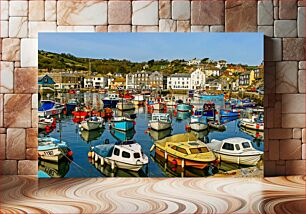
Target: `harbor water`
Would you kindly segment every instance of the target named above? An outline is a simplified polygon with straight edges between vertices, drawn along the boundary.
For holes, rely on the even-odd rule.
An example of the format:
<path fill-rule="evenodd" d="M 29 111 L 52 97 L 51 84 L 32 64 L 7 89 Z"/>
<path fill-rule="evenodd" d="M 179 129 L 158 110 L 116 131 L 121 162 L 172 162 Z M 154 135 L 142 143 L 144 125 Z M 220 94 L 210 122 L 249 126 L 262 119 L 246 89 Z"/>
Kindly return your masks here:
<path fill-rule="evenodd" d="M 123 113 L 134 113 L 137 115 L 135 129 L 125 133 L 110 129 L 108 121 L 104 129 L 93 131 L 80 130 L 78 122 L 74 120 L 72 115 L 62 115 L 57 120 L 57 124 L 55 129 L 49 133 L 43 132 L 39 133 L 40 137 L 49 136 L 65 141 L 73 153 L 73 159 L 70 160 L 64 159 L 57 163 L 52 163 L 40 160 L 39 163 L 39 170 L 46 172 L 51 177 L 133 177 L 137 176 L 142 177 L 161 177 L 186 176 L 184 177 L 210 176 L 245 167 L 248 166 L 239 166 L 235 164 L 223 163 L 221 162 L 217 169 L 210 169 L 206 171 L 201 170 L 187 169 L 182 170 L 171 165 L 171 163 L 166 163 L 152 152 L 149 151 L 155 140 L 168 136 L 181 133 L 186 133 L 186 126 L 190 120 L 191 113 L 184 113 L 176 112 L 175 109 L 167 108 L 166 112 L 170 113 L 172 120 L 172 129 L 159 132 L 148 130 L 148 123 L 151 118 L 151 113 L 144 105 L 131 111 Z M 115 169 L 113 172 L 109 166 L 102 166 L 87 156 L 92 147 L 103 143 L 107 138 L 112 144 L 120 140 L 134 140 L 141 145 L 144 152 L 149 158 L 149 164 L 138 172 L 133 172 L 126 170 Z M 200 139 L 207 143 L 214 139 L 221 140 L 231 137 L 242 137 L 251 140 L 254 148 L 264 151 L 263 133 L 244 129 L 238 126 L 238 118 L 232 118 L 230 119 L 225 119 L 226 131 L 222 132 L 210 129 L 199 133 L 194 132 Z M 59 94 L 55 97 L 61 102 L 66 103 L 69 98 L 76 98 L 88 105 L 94 106 L 98 109 L 103 106 L 102 98 L 106 95 L 95 93 L 86 93 L 82 94 Z M 197 99 L 190 100 L 196 108 L 203 105 L 204 101 Z M 215 102 L 217 109 L 224 107 L 224 100 L 216 100 Z M 186 100 L 188 96 L 178 95 L 174 95 L 176 99 Z M 114 114 L 119 116 L 123 114 L 122 112 L 114 109 Z M 262 161 L 261 165 L 256 166 L 258 171 L 262 171 Z"/>

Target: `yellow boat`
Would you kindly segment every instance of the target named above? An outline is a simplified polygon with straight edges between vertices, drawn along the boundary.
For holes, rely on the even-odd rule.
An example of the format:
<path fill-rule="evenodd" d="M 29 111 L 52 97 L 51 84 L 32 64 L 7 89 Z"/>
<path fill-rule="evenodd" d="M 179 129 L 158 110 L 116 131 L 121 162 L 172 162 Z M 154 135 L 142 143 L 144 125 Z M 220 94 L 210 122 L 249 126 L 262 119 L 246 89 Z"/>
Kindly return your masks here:
<path fill-rule="evenodd" d="M 167 160 L 175 163 L 183 167 L 186 166 L 203 169 L 213 163 L 214 165 L 216 162 L 216 157 L 214 153 L 209 149 L 205 143 L 197 139 L 195 135 L 191 133 L 187 133 L 183 134 L 179 134 L 172 136 L 166 138 L 161 140 L 155 141 L 150 151 L 151 151 L 155 148 L 156 154 L 163 157 Z"/>

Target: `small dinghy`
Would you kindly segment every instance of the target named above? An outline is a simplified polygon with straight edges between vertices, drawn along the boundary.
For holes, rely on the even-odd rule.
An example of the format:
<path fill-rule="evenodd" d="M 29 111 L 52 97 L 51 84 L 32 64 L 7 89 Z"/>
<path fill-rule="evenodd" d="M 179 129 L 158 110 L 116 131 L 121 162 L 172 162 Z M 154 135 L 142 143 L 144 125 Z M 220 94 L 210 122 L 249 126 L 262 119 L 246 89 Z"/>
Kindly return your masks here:
<path fill-rule="evenodd" d="M 213 121 L 209 121 L 208 124 L 209 127 L 215 129 L 219 131 L 225 131 L 226 130 L 226 126 L 223 124 L 218 123 Z"/>
<path fill-rule="evenodd" d="M 207 129 L 208 128 L 207 124 L 207 120 L 206 117 L 199 116 L 199 115 L 197 116 L 193 115 L 192 117 L 191 115 L 191 120 L 189 124 L 191 129 L 195 131 L 202 131 Z"/>
<path fill-rule="evenodd" d="M 40 159 L 57 162 L 62 158 L 66 156 L 72 156 L 72 152 L 67 145 L 66 142 L 59 140 L 55 138 L 50 137 L 47 137 L 43 138 L 38 138 L 38 156 Z"/>
<path fill-rule="evenodd" d="M 52 127 L 50 126 L 55 125 L 55 120 L 49 116 L 45 117 L 43 117 L 39 118 L 38 124 L 38 128 L 40 129 L 44 129 L 43 130 L 47 128 L 45 127 Z"/>
<path fill-rule="evenodd" d="M 163 113 L 153 113 L 152 115 L 152 119 L 150 120 L 148 125 L 149 125 L 150 128 L 155 130 L 158 131 L 164 130 L 166 129 L 170 129 L 172 124 L 172 121 L 169 114 Z"/>

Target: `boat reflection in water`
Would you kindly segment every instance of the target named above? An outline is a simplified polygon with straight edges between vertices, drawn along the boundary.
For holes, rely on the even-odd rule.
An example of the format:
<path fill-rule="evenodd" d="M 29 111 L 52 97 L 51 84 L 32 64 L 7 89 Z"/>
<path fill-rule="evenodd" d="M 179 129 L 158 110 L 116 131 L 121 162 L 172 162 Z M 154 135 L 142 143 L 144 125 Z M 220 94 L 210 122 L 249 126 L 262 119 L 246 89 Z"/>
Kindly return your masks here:
<path fill-rule="evenodd" d="M 92 141 L 96 140 L 101 136 L 104 131 L 104 129 L 96 129 L 98 130 L 93 130 L 89 131 L 85 130 L 79 131 L 79 133 L 82 139 L 88 143 L 90 143 Z"/>
<path fill-rule="evenodd" d="M 246 128 L 241 126 L 240 128 L 240 132 L 241 131 L 253 137 L 254 139 L 254 141 L 262 141 L 264 138 L 264 132 L 256 130 Z"/>
<path fill-rule="evenodd" d="M 202 131 L 197 131 L 191 130 L 190 132 L 194 134 L 198 139 L 204 142 L 208 142 L 208 135 L 209 131 L 207 129 Z"/>
<path fill-rule="evenodd" d="M 41 175 L 45 175 L 47 178 L 47 175 L 52 178 L 61 178 L 65 176 L 69 170 L 70 166 L 70 162 L 68 159 L 64 158 L 63 157 L 60 161 L 56 162 L 52 162 L 41 160 L 39 160 L 39 166 L 38 170 L 39 170 L 45 173 L 40 173 L 39 177 L 41 178 L 40 174 Z"/>
<path fill-rule="evenodd" d="M 176 114 L 176 119 L 179 120 L 183 120 L 187 119 L 191 116 L 191 112 L 182 112 L 178 111 Z"/>
<path fill-rule="evenodd" d="M 138 172 L 129 170 L 125 170 L 117 168 L 116 168 L 113 170 L 112 170 L 110 165 L 106 164 L 102 166 L 99 162 L 95 162 L 94 159 L 90 159 L 90 163 L 104 176 L 107 177 L 148 177 L 148 172 L 143 172 L 148 170 L 147 169 L 147 167 L 145 167 L 146 170 L 139 170 Z"/>
<path fill-rule="evenodd" d="M 116 140 L 121 141 L 127 141 L 133 139 L 134 136 L 136 132 L 135 129 L 131 129 L 125 132 L 114 129 L 111 129 L 110 132 L 111 134 Z"/>
<path fill-rule="evenodd" d="M 161 156 L 156 153 L 155 154 L 154 161 L 155 161 L 168 177 L 205 177 L 210 176 L 218 172 L 218 169 L 215 167 L 207 167 L 203 169 L 193 168 L 195 167 L 189 167 L 185 166 L 184 169 L 179 165 L 174 164 L 170 161 L 166 161 L 163 156 Z"/>
<path fill-rule="evenodd" d="M 149 131 L 148 132 L 150 136 L 154 141 L 159 140 L 160 140 L 171 135 L 171 133 L 172 129 L 168 129 L 160 131 L 156 131 L 152 129 Z"/>

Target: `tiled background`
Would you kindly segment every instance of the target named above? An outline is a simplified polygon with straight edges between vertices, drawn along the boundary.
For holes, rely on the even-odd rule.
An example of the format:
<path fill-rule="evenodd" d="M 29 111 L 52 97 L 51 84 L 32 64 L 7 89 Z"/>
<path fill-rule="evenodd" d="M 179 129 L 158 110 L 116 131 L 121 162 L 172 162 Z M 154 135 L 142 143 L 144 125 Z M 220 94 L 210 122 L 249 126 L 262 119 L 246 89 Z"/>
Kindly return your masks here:
<path fill-rule="evenodd" d="M 37 171 L 37 122 L 36 118 L 37 108 L 37 69 L 37 31 L 64 32 L 119 32 L 219 32 L 257 31 L 265 33 L 265 126 L 265 176 L 286 175 L 305 175 L 306 134 L 305 79 L 305 46 L 304 42 L 305 34 L 305 1 L 289 0 L 191 0 L 156 1 L 148 0 L 111 0 L 107 1 L 93 0 L 44 0 L 19 0 L 5 1 L 1 0 L 0 47 L 1 68 L 0 83 L 0 174 L 34 175 Z"/>

